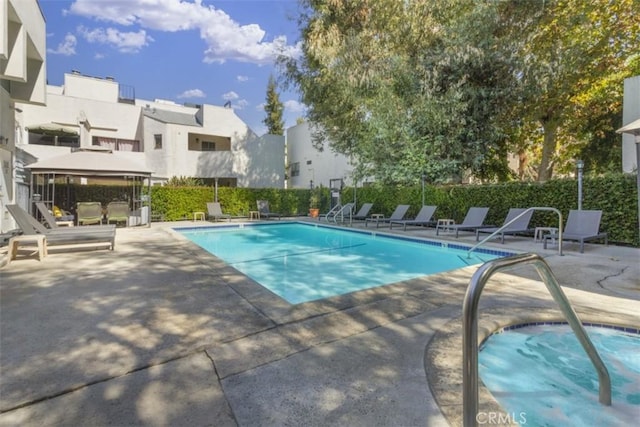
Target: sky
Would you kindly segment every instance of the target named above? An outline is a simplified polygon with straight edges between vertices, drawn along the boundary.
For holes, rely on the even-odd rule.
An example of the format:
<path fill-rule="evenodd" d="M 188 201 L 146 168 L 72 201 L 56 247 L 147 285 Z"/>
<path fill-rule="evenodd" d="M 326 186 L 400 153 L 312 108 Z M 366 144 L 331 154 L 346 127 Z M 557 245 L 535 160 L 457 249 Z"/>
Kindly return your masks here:
<path fill-rule="evenodd" d="M 183 103 L 222 105 L 230 101 L 236 113 L 258 136 L 266 133 L 264 104 L 269 76 L 279 77 L 274 61 L 278 52 L 295 57 L 301 55 L 296 21 L 298 2 L 294 0 L 38 0 L 46 21 L 47 42 L 47 78 L 50 85 L 62 86 L 64 82 L 64 74 L 76 70 L 85 75 L 97 77 L 113 77 L 117 83 L 134 87 L 136 99 L 152 100 L 160 99 Z M 284 107 L 285 128 L 295 125 L 297 118 L 304 116 L 304 105 L 300 103 L 297 93 L 277 88 Z"/>

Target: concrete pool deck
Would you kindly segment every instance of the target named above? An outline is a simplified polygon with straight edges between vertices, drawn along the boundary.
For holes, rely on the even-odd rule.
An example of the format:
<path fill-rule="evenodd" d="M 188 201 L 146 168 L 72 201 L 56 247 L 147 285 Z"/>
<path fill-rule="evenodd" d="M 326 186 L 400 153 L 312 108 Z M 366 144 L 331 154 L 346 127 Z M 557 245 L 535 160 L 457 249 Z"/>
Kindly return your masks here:
<path fill-rule="evenodd" d="M 465 291 L 476 266 L 310 303 L 290 305 L 174 232 L 170 227 L 213 225 L 190 221 L 179 223 L 154 223 L 150 228 L 118 228 L 115 251 L 61 252 L 52 247 L 42 262 L 33 257 L 21 258 L 0 269 L 0 426 L 86 425 L 215 426 L 345 425 L 352 426 L 453 426 L 462 425 L 462 381 L 461 306 Z M 501 249 L 541 253 L 549 264 L 582 321 L 640 326 L 640 249 L 587 244 L 584 255 L 578 252 L 577 244 L 567 243 L 561 258 L 553 247 L 545 250 L 531 238 L 507 237 L 507 243 L 487 245 Z M 534 320 L 560 320 L 562 316 L 530 265 L 497 275 L 488 284 L 481 299 L 480 338 L 502 326 Z M 481 411 L 501 411 L 487 391 L 481 387 Z M 461 233 L 459 240 L 445 234 L 440 238 L 474 245 L 475 236 Z M 401 231 L 396 233 L 433 238 L 434 229 Z"/>

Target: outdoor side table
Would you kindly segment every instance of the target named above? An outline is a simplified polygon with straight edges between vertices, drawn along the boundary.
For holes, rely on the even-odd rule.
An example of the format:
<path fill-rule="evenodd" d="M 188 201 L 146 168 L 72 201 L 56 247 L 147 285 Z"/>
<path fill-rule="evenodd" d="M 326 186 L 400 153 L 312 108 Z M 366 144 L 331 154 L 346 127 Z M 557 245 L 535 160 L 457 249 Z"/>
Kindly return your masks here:
<path fill-rule="evenodd" d="M 445 219 L 438 219 L 436 227 L 436 231 L 442 230 L 442 232 L 446 232 L 448 233 L 453 231 L 450 227 L 450 226 L 455 224 L 455 221 L 452 219 L 447 219 L 449 218 Z"/>
<path fill-rule="evenodd" d="M 200 221 L 205 221 L 205 213 L 203 212 L 194 212 L 193 215 L 193 221 L 202 220 Z"/>
<path fill-rule="evenodd" d="M 558 232 L 558 228 L 556 227 L 536 227 L 534 233 L 534 243 L 537 242 L 543 242 L 546 235 L 549 234 L 554 234 Z M 552 243 L 555 244 L 555 239 L 552 239 Z"/>
<path fill-rule="evenodd" d="M 20 245 L 25 246 L 29 246 L 35 244 L 37 245 L 38 260 L 41 261 L 47 255 L 46 236 L 42 234 L 38 234 L 36 235 L 21 235 L 12 237 L 9 241 L 8 250 L 8 257 L 7 264 L 9 264 L 12 260 L 16 259 L 18 251 Z"/>

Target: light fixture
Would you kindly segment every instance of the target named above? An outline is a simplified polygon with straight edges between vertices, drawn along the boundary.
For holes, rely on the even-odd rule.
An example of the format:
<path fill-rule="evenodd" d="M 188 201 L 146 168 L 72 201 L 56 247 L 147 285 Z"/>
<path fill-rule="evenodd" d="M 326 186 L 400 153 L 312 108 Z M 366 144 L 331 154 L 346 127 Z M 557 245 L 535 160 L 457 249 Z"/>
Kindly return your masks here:
<path fill-rule="evenodd" d="M 576 161 L 576 167 L 578 171 L 578 210 L 582 210 L 582 186 L 583 172 L 584 164 L 583 160 L 579 159 L 577 160 Z"/>

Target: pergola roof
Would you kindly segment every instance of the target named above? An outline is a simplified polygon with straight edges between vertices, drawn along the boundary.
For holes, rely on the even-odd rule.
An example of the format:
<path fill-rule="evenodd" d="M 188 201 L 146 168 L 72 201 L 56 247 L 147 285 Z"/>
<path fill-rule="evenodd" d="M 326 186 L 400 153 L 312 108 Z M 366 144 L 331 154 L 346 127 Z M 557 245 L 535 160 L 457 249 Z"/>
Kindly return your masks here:
<path fill-rule="evenodd" d="M 43 174 L 47 173 L 54 174 L 81 175 L 108 176 L 133 176 L 150 177 L 152 172 L 144 167 L 108 150 L 81 150 L 36 162 L 26 166 L 32 173 Z"/>
<path fill-rule="evenodd" d="M 616 131 L 618 133 L 626 133 L 636 135 L 640 135 L 640 119 L 638 119 L 624 126 Z"/>
<path fill-rule="evenodd" d="M 25 127 L 28 131 L 45 135 L 58 136 L 79 136 L 79 129 L 50 122 L 52 123 L 45 123 L 32 125 Z"/>

